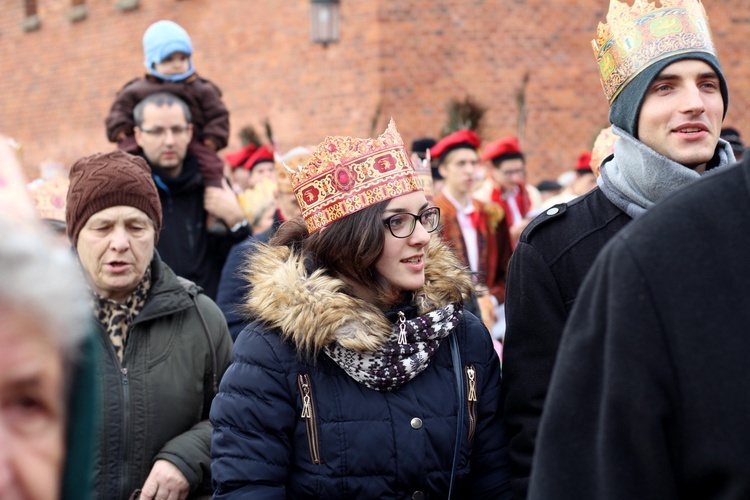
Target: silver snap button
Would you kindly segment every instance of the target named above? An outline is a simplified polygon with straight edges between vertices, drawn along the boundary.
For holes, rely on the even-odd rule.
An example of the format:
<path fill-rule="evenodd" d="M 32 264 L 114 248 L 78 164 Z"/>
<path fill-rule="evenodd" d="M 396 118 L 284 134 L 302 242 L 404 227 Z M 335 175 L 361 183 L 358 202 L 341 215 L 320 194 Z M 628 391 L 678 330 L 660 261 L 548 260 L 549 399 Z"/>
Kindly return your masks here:
<path fill-rule="evenodd" d="M 411 420 L 411 427 L 415 429 L 419 429 L 422 427 L 423 423 L 421 419 L 416 417 Z"/>
<path fill-rule="evenodd" d="M 414 500 L 424 500 L 424 493 L 420 491 L 417 491 L 413 493 L 412 498 Z"/>
<path fill-rule="evenodd" d="M 548 209 L 546 212 L 547 215 L 551 216 L 556 214 L 560 211 L 559 208 L 555 207 Z"/>

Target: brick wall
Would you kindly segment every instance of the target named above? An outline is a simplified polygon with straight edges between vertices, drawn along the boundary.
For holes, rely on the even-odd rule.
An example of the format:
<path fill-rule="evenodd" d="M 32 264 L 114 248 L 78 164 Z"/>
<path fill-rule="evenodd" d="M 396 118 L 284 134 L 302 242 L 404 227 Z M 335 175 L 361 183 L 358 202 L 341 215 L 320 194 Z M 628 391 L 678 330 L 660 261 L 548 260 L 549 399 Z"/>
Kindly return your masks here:
<path fill-rule="evenodd" d="M 590 45 L 597 23 L 606 16 L 607 0 L 341 0 L 341 42 L 324 47 L 309 42 L 309 0 L 141 0 L 138 10 L 118 12 L 114 0 L 86 0 L 86 18 L 77 22 L 69 21 L 70 0 L 38 0 L 40 29 L 23 32 L 24 1 L 7 0 L 0 18 L 0 69 L 4 75 L 0 95 L 0 132 L 15 136 L 23 145 L 25 166 L 33 178 L 40 163 L 49 159 L 69 163 L 79 156 L 111 148 L 102 125 L 115 92 L 127 81 L 143 73 L 141 35 L 150 22 L 169 18 L 184 26 L 194 40 L 196 70 L 222 87 L 234 130 L 228 151 L 240 145 L 235 131 L 248 124 L 261 131 L 264 119 L 269 118 L 282 151 L 299 144 L 315 144 L 328 134 L 372 135 L 380 132 L 392 115 L 408 144 L 414 137 L 438 135 L 447 118 L 447 101 L 470 96 L 488 108 L 480 135 L 487 141 L 519 132 L 518 92 L 526 74 L 524 144 L 532 181 L 555 176 L 572 165 L 579 152 L 589 148 L 598 129 L 607 124 L 607 110 Z M 744 41 L 750 36 L 750 15 L 745 0 L 704 0 L 730 89 L 731 107 L 725 123 L 739 129 L 750 143 L 750 124 L 746 116 L 750 105 L 750 66 L 742 63 Z"/>

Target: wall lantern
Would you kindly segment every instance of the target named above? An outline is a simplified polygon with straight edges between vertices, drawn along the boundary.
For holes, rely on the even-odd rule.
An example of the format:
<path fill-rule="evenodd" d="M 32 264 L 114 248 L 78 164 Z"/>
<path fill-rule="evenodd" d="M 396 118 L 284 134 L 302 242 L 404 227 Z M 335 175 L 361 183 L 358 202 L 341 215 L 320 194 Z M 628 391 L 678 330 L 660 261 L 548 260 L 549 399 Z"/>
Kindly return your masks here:
<path fill-rule="evenodd" d="M 340 9 L 340 0 L 311 0 L 311 38 L 313 42 L 323 44 L 325 47 L 328 43 L 337 42 L 339 39 Z"/>

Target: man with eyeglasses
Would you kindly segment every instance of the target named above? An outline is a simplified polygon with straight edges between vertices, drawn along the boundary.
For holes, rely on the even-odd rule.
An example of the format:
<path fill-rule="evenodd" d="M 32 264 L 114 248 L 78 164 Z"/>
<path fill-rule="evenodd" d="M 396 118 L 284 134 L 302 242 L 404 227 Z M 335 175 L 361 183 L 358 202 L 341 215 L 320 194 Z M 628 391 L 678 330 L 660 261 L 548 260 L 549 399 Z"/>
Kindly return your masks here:
<path fill-rule="evenodd" d="M 159 194 L 163 209 L 163 229 L 156 247 L 161 257 L 177 274 L 194 282 L 203 288 L 206 294 L 215 301 L 222 267 L 231 247 L 250 235 L 250 229 L 235 195 L 227 183 L 220 187 L 204 187 L 197 158 L 187 152 L 192 133 L 190 110 L 186 103 L 176 96 L 168 93 L 157 93 L 149 96 L 138 103 L 134 109 L 135 130 L 134 137 L 151 169 Z M 206 227 L 207 214 L 211 214 L 225 223 L 231 229 L 225 236 L 209 233 Z"/>
<path fill-rule="evenodd" d="M 477 149 L 481 141 L 472 130 L 461 130 L 445 137 L 430 149 L 431 157 L 439 162 L 438 169 L 444 180 L 443 188 L 434 201 L 436 206 L 440 208 L 443 227 L 440 232 L 442 238 L 475 275 L 477 285 L 477 295 L 481 317 L 490 330 L 496 325 L 500 307 L 505 301 L 506 270 L 512 250 L 507 226 L 504 221 L 503 209 L 495 204 L 481 202 L 472 197 L 476 180 L 475 174 L 479 164 Z M 492 332 L 495 338 L 501 337 L 501 332 Z"/>

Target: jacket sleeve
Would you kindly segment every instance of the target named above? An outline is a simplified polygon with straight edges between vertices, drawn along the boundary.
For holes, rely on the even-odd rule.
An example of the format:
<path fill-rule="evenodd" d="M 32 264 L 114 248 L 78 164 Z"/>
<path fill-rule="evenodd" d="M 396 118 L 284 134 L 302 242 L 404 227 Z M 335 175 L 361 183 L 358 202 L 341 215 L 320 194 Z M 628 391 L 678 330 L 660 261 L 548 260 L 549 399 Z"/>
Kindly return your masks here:
<path fill-rule="evenodd" d="M 497 299 L 498 304 L 502 304 L 506 301 L 507 277 L 509 262 L 513 252 L 509 230 L 504 220 L 501 220 L 496 229 L 495 235 L 497 248 L 497 254 L 496 275 L 494 279 L 494 283 L 489 292 Z"/>
<path fill-rule="evenodd" d="M 292 460 L 291 442 L 297 418 L 296 401 L 281 362 L 267 338 L 254 328 L 261 328 L 257 323 L 240 333 L 233 354 L 232 363 L 222 380 L 220 390 L 211 409 L 211 421 L 214 426 L 212 438 L 212 467 L 214 499 L 240 498 L 274 499 L 286 499 L 285 486 Z"/>
<path fill-rule="evenodd" d="M 168 441 L 153 460 L 165 459 L 177 466 L 189 482 L 191 492 L 201 489 L 206 489 L 210 487 L 210 450 L 212 426 L 208 419 L 208 412 L 210 408 L 204 407 L 203 412 L 203 419 L 197 423 L 189 430 Z M 229 366 L 232 346 L 232 341 L 226 323 L 221 312 L 211 299 L 200 293 L 196 298 L 196 304 L 200 308 L 209 330 L 215 351 L 217 384 Z M 207 377 L 202 372 L 200 375 L 204 383 L 204 391 L 210 391 L 206 399 L 206 406 L 210 405 L 213 387 L 210 375 L 214 372 L 212 353 L 206 340 L 204 354 Z M 196 316 L 194 321 L 201 321 Z"/>
<path fill-rule="evenodd" d="M 248 239 L 233 246 L 229 252 L 227 259 L 223 267 L 219 284 L 216 302 L 226 318 L 231 336 L 236 340 L 239 334 L 248 322 L 240 309 L 250 284 L 242 277 L 243 264 L 248 254 L 253 251 L 252 240 Z"/>
<path fill-rule="evenodd" d="M 514 253 L 510 263 L 505 309 L 506 315 L 506 333 L 503 348 L 503 409 L 509 435 L 509 452 L 513 477 L 513 489 L 517 498 L 526 498 L 538 428 L 559 343 L 566 319 L 566 308 L 557 283 L 547 263 L 533 246 L 521 240 Z"/>
<path fill-rule="evenodd" d="M 680 452 L 674 433 L 679 432 L 680 392 L 658 310 L 654 304 L 650 286 L 626 247 L 609 245 L 600 255 L 584 282 L 563 335 L 541 423 L 529 488 L 529 499 L 614 499 L 651 498 L 668 499 L 685 497 L 688 492 L 678 490 L 675 478 L 679 476 L 677 463 Z M 619 238 L 612 243 L 624 243 Z"/>
<path fill-rule="evenodd" d="M 200 93 L 200 105 L 202 109 L 204 117 L 204 124 L 201 132 L 202 138 L 208 136 L 215 140 L 220 150 L 224 148 L 228 145 L 230 127 L 229 122 L 229 113 L 223 101 L 221 92 L 217 86 L 212 82 L 204 78 L 200 78 L 194 83 L 200 83 L 201 88 Z"/>
<path fill-rule="evenodd" d="M 469 342 L 478 348 L 480 362 L 476 364 L 478 386 L 476 418 L 477 426 L 472 442 L 470 474 L 464 482 L 464 490 L 459 497 L 477 499 L 512 499 L 507 448 L 507 437 L 500 404 L 501 378 L 500 360 L 494 349 L 489 332 L 479 319 L 470 316 L 467 322 L 467 334 L 470 338 Z"/>
<path fill-rule="evenodd" d="M 139 80 L 134 80 L 125 85 L 117 94 L 105 121 L 107 135 L 109 142 L 118 142 L 117 136 L 120 132 L 124 132 L 128 135 L 133 135 L 134 123 L 133 111 L 139 99 L 138 94 L 132 84 Z"/>

